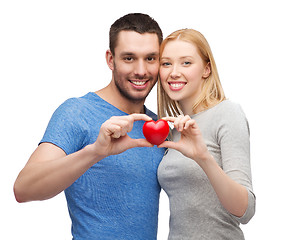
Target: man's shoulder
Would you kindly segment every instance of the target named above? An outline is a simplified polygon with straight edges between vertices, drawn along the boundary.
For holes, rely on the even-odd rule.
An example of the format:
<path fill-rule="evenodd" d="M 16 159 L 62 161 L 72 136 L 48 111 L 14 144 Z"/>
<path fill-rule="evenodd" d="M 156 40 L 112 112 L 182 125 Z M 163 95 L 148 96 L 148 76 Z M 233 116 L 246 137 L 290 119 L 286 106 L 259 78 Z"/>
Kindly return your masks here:
<path fill-rule="evenodd" d="M 66 109 L 66 110 L 70 109 L 70 111 L 77 111 L 75 112 L 81 111 L 89 106 L 93 106 L 92 107 L 100 105 L 100 102 L 101 104 L 103 100 L 97 96 L 98 97 L 94 96 L 94 93 L 90 92 L 80 97 L 75 97 L 69 98 L 62 103 L 59 107 L 59 108 Z"/>

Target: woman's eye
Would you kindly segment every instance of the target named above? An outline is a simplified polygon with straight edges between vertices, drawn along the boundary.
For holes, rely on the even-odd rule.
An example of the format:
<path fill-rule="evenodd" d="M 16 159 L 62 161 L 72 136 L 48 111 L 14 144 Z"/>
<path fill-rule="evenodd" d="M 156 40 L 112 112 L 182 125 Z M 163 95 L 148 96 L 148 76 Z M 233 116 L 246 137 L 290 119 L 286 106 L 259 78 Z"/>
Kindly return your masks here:
<path fill-rule="evenodd" d="M 165 66 L 169 66 L 171 64 L 168 62 L 164 62 L 160 65 Z"/>
<path fill-rule="evenodd" d="M 188 61 L 186 61 L 182 64 L 185 65 L 190 65 L 192 63 Z"/>

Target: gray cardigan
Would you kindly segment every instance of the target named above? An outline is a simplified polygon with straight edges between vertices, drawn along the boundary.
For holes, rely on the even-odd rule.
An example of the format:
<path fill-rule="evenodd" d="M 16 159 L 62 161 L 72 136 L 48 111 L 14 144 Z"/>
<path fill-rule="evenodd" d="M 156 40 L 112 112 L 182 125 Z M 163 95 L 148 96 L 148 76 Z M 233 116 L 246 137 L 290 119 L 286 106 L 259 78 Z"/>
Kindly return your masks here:
<path fill-rule="evenodd" d="M 230 178 L 242 185 L 248 190 L 248 207 L 245 213 L 242 217 L 237 217 L 229 213 L 220 203 L 215 192 L 202 168 L 194 161 L 186 157 L 178 151 L 171 149 L 168 150 L 158 168 L 158 179 L 161 186 L 168 195 L 170 204 L 170 228 L 169 239 L 192 240 L 211 240 L 224 239 L 235 240 L 244 239 L 244 235 L 239 227 L 240 223 L 245 224 L 252 218 L 255 212 L 255 195 L 253 194 L 251 177 L 250 158 L 249 128 L 247 120 L 240 106 L 228 100 L 226 100 L 207 110 L 191 116 L 198 124 L 201 130 L 208 149 L 218 164 Z M 180 135 L 174 128 L 173 133 L 173 141 L 178 141 Z"/>

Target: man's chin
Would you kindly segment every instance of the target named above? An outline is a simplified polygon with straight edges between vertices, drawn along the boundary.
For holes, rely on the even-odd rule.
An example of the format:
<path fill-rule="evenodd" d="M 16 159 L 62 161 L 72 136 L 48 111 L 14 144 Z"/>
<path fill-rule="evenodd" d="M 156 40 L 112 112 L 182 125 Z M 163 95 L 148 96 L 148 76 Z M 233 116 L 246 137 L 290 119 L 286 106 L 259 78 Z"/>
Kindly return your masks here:
<path fill-rule="evenodd" d="M 141 104 L 139 103 L 144 103 L 147 96 L 146 94 L 145 96 L 137 97 L 134 96 L 134 97 L 129 98 L 129 102 L 130 101 L 134 103 Z"/>
<path fill-rule="evenodd" d="M 119 84 L 118 86 L 116 83 L 116 86 L 122 96 L 128 101 L 134 103 L 144 103 L 145 100 L 148 95 L 151 91 L 152 90 L 151 86 L 145 86 L 147 87 L 143 89 L 137 88 L 139 89 L 134 88 L 129 85 L 129 86 L 125 88 L 121 88 Z"/>
<path fill-rule="evenodd" d="M 144 103 L 145 100 L 148 95 L 147 93 L 142 93 L 138 94 L 140 93 L 133 94 L 129 92 L 127 93 L 121 93 L 126 100 L 127 101 L 138 104 L 143 103 Z"/>

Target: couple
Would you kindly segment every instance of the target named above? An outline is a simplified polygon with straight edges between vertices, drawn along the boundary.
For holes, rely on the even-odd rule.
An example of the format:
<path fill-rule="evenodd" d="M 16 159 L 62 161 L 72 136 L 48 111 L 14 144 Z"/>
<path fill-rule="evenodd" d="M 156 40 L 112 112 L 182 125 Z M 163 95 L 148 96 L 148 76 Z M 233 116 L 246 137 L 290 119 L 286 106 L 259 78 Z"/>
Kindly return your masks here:
<path fill-rule="evenodd" d="M 64 190 L 72 223 L 72 234 L 74 239 L 136 239 L 141 240 L 156 239 L 157 233 L 159 195 L 161 187 L 168 195 L 170 203 L 170 230 L 169 239 L 245 239 L 238 224 L 248 222 L 255 213 L 255 197 L 252 191 L 249 151 L 249 131 L 246 118 L 239 105 L 226 100 L 219 79 L 215 63 L 209 46 L 203 35 L 188 28 L 171 33 L 163 42 L 161 29 L 155 20 L 144 14 L 128 14 L 114 22 L 110 30 L 110 48 L 106 53 L 107 64 L 112 71 L 112 79 L 109 85 L 99 91 L 87 93 L 84 97 L 68 99 L 53 114 L 42 140 L 17 178 L 14 187 L 17 202 L 50 199 Z M 174 125 L 170 141 L 166 141 L 158 146 L 154 146 L 144 139 L 142 129 L 144 122 L 152 119 L 156 120 L 157 116 L 144 106 L 145 99 L 157 81 L 158 77 L 158 115 Z"/>

